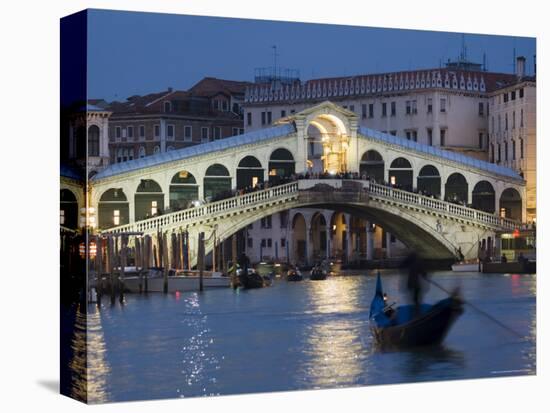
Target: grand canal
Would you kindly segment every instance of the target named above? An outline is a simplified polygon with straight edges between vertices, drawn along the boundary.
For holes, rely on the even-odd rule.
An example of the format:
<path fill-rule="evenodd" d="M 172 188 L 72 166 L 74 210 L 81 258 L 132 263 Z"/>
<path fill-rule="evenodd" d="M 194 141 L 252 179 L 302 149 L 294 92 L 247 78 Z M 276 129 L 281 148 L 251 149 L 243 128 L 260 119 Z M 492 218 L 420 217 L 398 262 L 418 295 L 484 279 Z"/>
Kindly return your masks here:
<path fill-rule="evenodd" d="M 324 281 L 305 281 L 293 284 L 278 279 L 272 287 L 259 290 L 235 291 L 228 289 L 216 289 L 198 293 L 127 295 L 124 305 L 103 303 L 100 309 L 90 304 L 88 318 L 88 378 L 91 391 L 89 402 L 100 402 L 216 395 L 428 381 L 527 375 L 536 374 L 536 275 L 507 275 L 457 274 L 442 272 L 433 273 L 431 278 L 447 289 L 460 285 L 466 300 L 501 321 L 525 337 L 521 340 L 468 305 L 440 348 L 419 351 L 381 352 L 374 347 L 368 320 L 369 307 L 375 284 L 374 272 L 360 274 L 334 277 Z M 384 286 L 392 301 L 405 301 L 400 274 L 382 271 Z M 424 299 L 431 303 L 446 295 L 432 285 Z"/>

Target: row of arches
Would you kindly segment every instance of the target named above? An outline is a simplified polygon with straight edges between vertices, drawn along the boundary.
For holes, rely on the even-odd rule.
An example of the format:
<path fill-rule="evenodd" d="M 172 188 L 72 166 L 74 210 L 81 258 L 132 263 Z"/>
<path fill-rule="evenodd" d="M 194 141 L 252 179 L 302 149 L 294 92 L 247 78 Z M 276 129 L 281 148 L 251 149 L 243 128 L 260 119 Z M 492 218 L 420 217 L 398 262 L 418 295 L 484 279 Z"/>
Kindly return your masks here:
<path fill-rule="evenodd" d="M 466 204 L 469 200 L 469 185 L 465 177 L 460 173 L 456 172 L 449 175 L 444 186 L 444 193 L 442 194 L 441 176 L 438 169 L 433 165 L 426 165 L 421 168 L 416 179 L 416 186 L 414 186 L 413 166 L 406 158 L 400 157 L 393 160 L 389 166 L 387 180 L 385 174 L 385 163 L 380 153 L 374 150 L 368 150 L 362 157 L 360 163 L 360 174 L 367 176 L 377 182 L 387 182 L 393 186 L 410 191 L 415 189 L 419 192 L 441 198 L 447 201 Z M 494 186 L 488 181 L 483 180 L 476 183 L 472 189 L 471 206 L 476 209 L 495 214 L 496 203 Z M 507 188 L 500 197 L 500 214 L 513 219 L 521 219 L 521 196 L 515 188 Z"/>

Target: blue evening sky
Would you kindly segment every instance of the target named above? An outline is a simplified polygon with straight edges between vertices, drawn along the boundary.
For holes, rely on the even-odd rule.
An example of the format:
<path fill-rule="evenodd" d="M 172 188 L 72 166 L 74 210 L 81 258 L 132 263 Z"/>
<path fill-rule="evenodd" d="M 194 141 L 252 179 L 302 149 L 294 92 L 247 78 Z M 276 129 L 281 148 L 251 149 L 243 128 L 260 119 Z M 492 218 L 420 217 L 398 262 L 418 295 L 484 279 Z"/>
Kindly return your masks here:
<path fill-rule="evenodd" d="M 125 100 L 128 96 L 165 90 L 169 87 L 176 89 L 187 89 L 205 76 L 236 80 L 253 81 L 255 67 L 273 66 L 273 45 L 277 46 L 278 66 L 300 70 L 301 79 L 362 74 L 437 67 L 449 59 L 455 59 L 461 51 L 462 33 L 456 33 L 302 23 L 296 23 L 118 11 L 90 10 L 88 26 L 89 39 L 88 50 L 88 98 L 103 98 L 107 100 Z M 498 72 L 512 72 L 514 50 L 527 58 L 527 73 L 534 73 L 535 38 L 466 34 L 467 55 L 470 60 L 482 63 L 484 51 L 487 56 L 488 70 Z"/>

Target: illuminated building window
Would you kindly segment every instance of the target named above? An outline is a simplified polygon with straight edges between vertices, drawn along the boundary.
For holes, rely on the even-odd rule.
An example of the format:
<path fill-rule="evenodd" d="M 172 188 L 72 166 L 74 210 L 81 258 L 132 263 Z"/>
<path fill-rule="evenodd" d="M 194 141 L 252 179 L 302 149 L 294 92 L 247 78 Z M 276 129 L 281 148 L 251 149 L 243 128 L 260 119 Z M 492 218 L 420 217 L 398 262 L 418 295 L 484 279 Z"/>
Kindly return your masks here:
<path fill-rule="evenodd" d="M 118 226 L 120 223 L 120 210 L 114 210 L 113 215 L 113 222 L 115 226 Z"/>
<path fill-rule="evenodd" d="M 157 205 L 157 201 L 152 201 L 151 206 L 151 215 L 153 216 L 157 214 L 158 210 Z"/>

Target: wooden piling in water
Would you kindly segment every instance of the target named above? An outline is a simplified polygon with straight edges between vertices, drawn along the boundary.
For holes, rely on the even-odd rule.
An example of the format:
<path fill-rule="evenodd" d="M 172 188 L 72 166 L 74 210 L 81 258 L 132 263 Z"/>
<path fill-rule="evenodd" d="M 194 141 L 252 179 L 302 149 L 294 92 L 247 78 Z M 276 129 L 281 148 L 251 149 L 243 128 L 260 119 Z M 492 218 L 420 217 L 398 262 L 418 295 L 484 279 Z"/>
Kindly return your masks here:
<path fill-rule="evenodd" d="M 115 259 L 115 240 L 113 237 L 109 237 L 108 240 L 109 267 L 110 291 L 111 305 L 115 305 L 115 297 L 116 293 L 115 288 L 115 268 L 116 264 Z"/>
<path fill-rule="evenodd" d="M 122 304 L 124 301 L 124 291 L 125 287 L 124 283 L 125 275 L 125 268 L 127 264 L 128 248 L 128 235 L 121 235 L 120 258 L 120 269 L 118 286 L 119 290 L 119 302 Z"/>
<path fill-rule="evenodd" d="M 200 232 L 198 236 L 198 252 L 197 261 L 199 272 L 199 291 L 203 292 L 203 287 L 204 265 L 205 259 L 204 236 L 205 236 L 204 232 Z"/>
<path fill-rule="evenodd" d="M 143 290 L 143 250 L 142 245 L 143 239 L 141 238 L 136 237 L 135 242 L 135 265 L 137 272 L 138 270 L 139 284 L 139 293 L 141 294 Z"/>
<path fill-rule="evenodd" d="M 237 235 L 233 233 L 232 238 L 232 246 L 231 250 L 232 256 L 232 278 L 233 288 L 237 288 L 238 284 L 237 271 Z"/>
<path fill-rule="evenodd" d="M 167 238 L 168 240 L 167 233 L 163 233 L 161 236 L 161 242 L 162 256 L 164 273 L 163 276 L 163 291 L 166 295 L 168 292 L 168 278 L 169 264 L 168 243 Z"/>
<path fill-rule="evenodd" d="M 147 235 L 146 234 L 144 241 L 144 267 L 146 271 L 145 274 L 144 287 L 144 291 L 146 295 L 148 292 L 148 279 L 152 253 L 152 245 L 151 236 Z"/>

